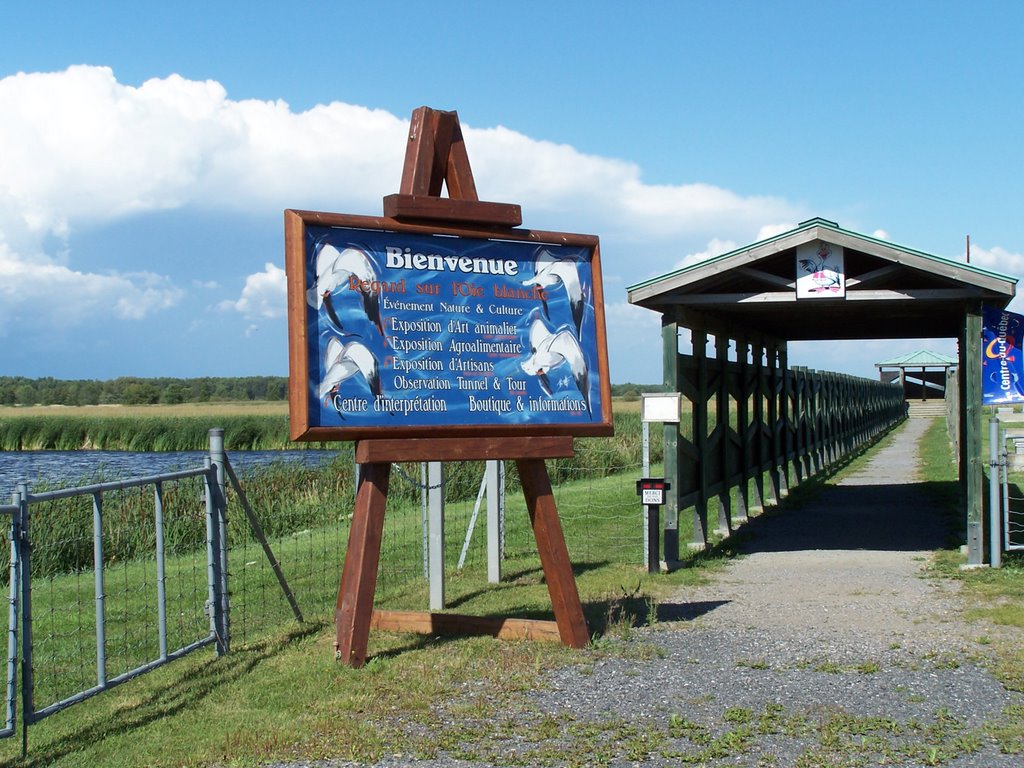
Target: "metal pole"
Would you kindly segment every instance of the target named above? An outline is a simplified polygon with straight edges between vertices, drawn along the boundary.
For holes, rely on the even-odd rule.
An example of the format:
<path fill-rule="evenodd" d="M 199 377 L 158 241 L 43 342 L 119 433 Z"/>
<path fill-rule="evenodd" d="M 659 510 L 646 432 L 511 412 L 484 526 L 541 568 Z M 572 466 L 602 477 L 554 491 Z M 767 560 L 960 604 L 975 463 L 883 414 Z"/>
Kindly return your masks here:
<path fill-rule="evenodd" d="M 429 581 L 430 575 L 429 564 L 430 560 L 429 537 L 429 489 L 427 462 L 420 462 L 421 512 L 422 549 L 423 571 L 424 579 Z"/>
<path fill-rule="evenodd" d="M 221 654 L 230 651 L 230 632 L 229 609 L 227 537 L 226 482 L 224 432 L 223 428 L 214 428 L 209 430 L 211 464 L 216 468 L 216 490 L 214 496 L 214 521 L 217 546 L 215 550 L 218 566 L 218 584 L 219 600 L 215 614 L 218 619 L 220 642 L 218 647 Z"/>
<path fill-rule="evenodd" d="M 1002 502 L 1003 533 L 1004 539 L 1004 550 L 1008 551 L 1011 545 L 1010 536 L 1010 519 L 1009 498 L 1008 475 L 1008 453 L 1006 447 L 1006 435 L 1005 430 L 1001 430 L 999 444 L 1000 452 L 1001 474 Z"/>
<path fill-rule="evenodd" d="M 480 485 L 474 508 L 469 521 L 466 534 L 457 565 L 457 570 L 463 570 L 479 514 L 487 488 L 487 470 L 485 469 Z"/>
<path fill-rule="evenodd" d="M 659 505 L 645 505 L 646 511 L 644 517 L 645 527 L 647 572 L 656 573 L 660 572 L 660 561 L 658 533 L 660 522 Z"/>
<path fill-rule="evenodd" d="M 650 445 L 649 422 L 645 420 L 642 423 L 642 477 L 648 477 L 650 473 Z"/>
<path fill-rule="evenodd" d="M 15 726 L 15 702 L 17 682 L 17 651 L 19 580 L 19 572 L 20 528 L 18 511 L 11 513 L 10 530 L 9 610 L 8 655 L 7 666 L 8 674 L 6 720 L 6 730 L 13 734 Z M 17 495 L 13 503 L 17 506 Z"/>
<path fill-rule="evenodd" d="M 163 493 L 162 482 L 155 482 L 154 487 L 154 518 L 156 542 L 156 560 L 158 627 L 160 660 L 166 660 L 168 656 L 167 625 L 165 556 L 164 539 Z"/>
<path fill-rule="evenodd" d="M 102 522 L 102 495 L 98 493 L 93 493 L 93 526 L 94 564 L 96 635 L 96 651 L 97 685 L 102 688 L 107 683 L 106 669 L 105 644 L 105 599 L 103 545 L 102 538 L 103 529 Z"/>
<path fill-rule="evenodd" d="M 989 420 L 990 459 L 989 466 L 989 517 L 990 529 L 989 533 L 990 545 L 990 566 L 998 569 L 1001 565 L 1001 519 L 999 461 L 998 457 L 999 451 L 998 441 L 999 437 L 999 419 L 994 417 Z"/>
<path fill-rule="evenodd" d="M 488 583 L 499 583 L 501 579 L 501 518 L 500 514 L 501 502 L 501 486 L 499 472 L 499 462 L 495 460 L 487 460 L 485 472 L 487 487 L 486 493 L 487 501 L 487 545 Z"/>
<path fill-rule="evenodd" d="M 34 713 L 34 681 L 32 672 L 33 660 L 31 596 L 31 581 L 30 577 L 31 555 L 28 544 L 30 535 L 29 522 L 29 498 L 28 483 L 23 481 L 17 484 L 15 494 L 19 508 L 20 563 L 21 569 L 20 575 L 22 626 L 22 754 L 27 753 L 27 727 L 32 721 Z"/>
<path fill-rule="evenodd" d="M 445 579 L 443 466 L 441 462 L 428 462 L 429 528 L 429 605 L 431 610 L 443 610 L 445 606 Z"/>
<path fill-rule="evenodd" d="M 223 652 L 223 644 L 220 635 L 220 627 L 217 618 L 217 607 L 219 603 L 218 587 L 219 581 L 218 567 L 216 554 L 217 548 L 215 529 L 215 521 L 214 500 L 216 480 L 210 457 L 206 457 L 204 461 L 207 472 L 205 476 L 206 528 L 206 535 L 208 566 L 208 592 L 207 607 L 210 624 L 210 632 L 216 642 L 218 656 Z"/>

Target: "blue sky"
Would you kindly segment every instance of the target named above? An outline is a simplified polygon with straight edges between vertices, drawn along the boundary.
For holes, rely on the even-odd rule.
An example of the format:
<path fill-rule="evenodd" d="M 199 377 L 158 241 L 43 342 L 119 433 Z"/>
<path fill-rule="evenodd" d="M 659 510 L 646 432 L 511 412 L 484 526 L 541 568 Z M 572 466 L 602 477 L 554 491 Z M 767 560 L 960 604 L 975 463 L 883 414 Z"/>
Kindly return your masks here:
<path fill-rule="evenodd" d="M 1012 275 L 1024 274 L 1024 232 L 1021 228 L 1024 103 L 1024 3 L 822 2 L 212 3 L 49 2 L 6 4 L 0 15 L 0 375 L 108 378 L 117 376 L 282 375 L 287 373 L 282 218 L 285 207 L 379 215 L 382 196 L 398 191 L 407 120 L 418 105 L 459 111 L 481 199 L 522 204 L 525 226 L 601 236 L 612 382 L 661 380 L 658 316 L 625 304 L 625 286 L 784 230 L 814 216 L 935 255 L 961 259 L 969 233 L 973 263 Z M 874 376 L 873 362 L 924 346 L 953 354 L 950 339 L 847 344 L 803 343 L 791 347 L 791 363 Z"/>

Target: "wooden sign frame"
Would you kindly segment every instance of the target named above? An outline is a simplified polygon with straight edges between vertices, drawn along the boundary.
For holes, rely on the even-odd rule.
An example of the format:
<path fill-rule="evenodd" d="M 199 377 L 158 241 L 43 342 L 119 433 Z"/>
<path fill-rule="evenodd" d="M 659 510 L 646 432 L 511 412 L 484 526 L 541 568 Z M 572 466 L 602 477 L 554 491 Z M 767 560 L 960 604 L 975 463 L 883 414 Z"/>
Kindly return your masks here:
<path fill-rule="evenodd" d="M 386 218 L 290 210 L 285 212 L 286 269 L 288 277 L 290 431 L 292 440 L 346 440 L 437 435 L 457 437 L 608 435 L 613 432 L 599 239 L 589 235 L 527 230 L 416 223 Z M 538 337 L 564 353 L 542 353 L 543 360 L 556 366 L 539 370 L 530 352 Z M 483 367 L 484 373 L 462 375 L 449 369 L 453 363 Z M 442 348 L 436 355 L 400 350 L 414 343 Z M 483 350 L 474 356 L 444 351 L 445 344 Z M 446 411 L 404 413 L 401 407 L 426 406 Z M 427 374 L 412 369 L 412 363 L 434 363 Z M 350 362 L 350 346 L 365 361 L 360 367 Z M 344 306 L 356 325 L 338 318 Z M 502 337 L 469 329 L 501 329 Z M 344 358 L 344 365 L 331 367 L 328 359 Z M 487 274 L 487 269 L 507 270 L 512 274 Z M 463 386 L 483 385 L 485 390 L 461 390 Z"/>
<path fill-rule="evenodd" d="M 291 439 L 356 439 L 355 458 L 362 468 L 335 612 L 337 658 L 355 668 L 365 663 L 370 628 L 433 633 L 448 632 L 488 633 L 499 637 L 556 638 L 569 647 L 583 648 L 590 639 L 544 459 L 573 457 L 573 435 L 612 435 L 613 431 L 598 238 L 591 236 L 515 229 L 523 222 L 519 205 L 479 201 L 457 114 L 423 107 L 413 111 L 400 193 L 384 197 L 384 218 L 289 210 L 285 212 L 286 265 L 288 276 Z M 309 307 L 319 302 L 309 279 L 310 265 L 324 249 L 310 253 L 309 228 L 337 228 L 417 236 L 471 238 L 481 242 L 580 247 L 590 252 L 589 284 L 575 296 L 590 294 L 589 349 L 599 380 L 591 390 L 578 374 L 578 358 L 570 347 L 580 342 L 587 315 L 572 309 L 572 328 L 553 330 L 538 318 L 531 318 L 529 334 L 514 336 L 530 346 L 520 368 L 542 378 L 555 367 L 567 367 L 581 397 L 597 392 L 597 401 L 585 420 L 542 423 L 528 419 L 522 425 L 497 422 L 438 425 L 320 425 L 310 418 L 311 383 L 317 384 L 318 397 L 335 379 L 310 381 Z M 515 459 L 553 610 L 555 621 L 472 617 L 426 612 L 375 611 L 373 605 L 392 462 L 466 460 Z M 360 375 L 376 398 L 380 396 L 380 358 L 370 361 L 370 351 L 351 348 L 337 359 L 343 378 Z M 367 253 L 342 255 L 328 254 L 325 270 L 346 271 L 351 300 L 373 288 L 373 280 L 351 274 Z M 540 287 L 573 281 L 562 263 L 559 278 L 542 274 L 551 259 L 537 255 L 531 282 Z M 386 328 L 369 300 L 357 317 L 371 337 L 378 331 L 386 344 Z M 342 323 L 331 303 L 327 313 L 339 338 L 357 335 Z M 550 379 L 543 390 L 554 398 Z M 450 198 L 441 198 L 442 186 L 447 186 Z M 346 347 L 340 340 L 333 350 Z M 452 263 L 461 265 L 459 254 Z"/>

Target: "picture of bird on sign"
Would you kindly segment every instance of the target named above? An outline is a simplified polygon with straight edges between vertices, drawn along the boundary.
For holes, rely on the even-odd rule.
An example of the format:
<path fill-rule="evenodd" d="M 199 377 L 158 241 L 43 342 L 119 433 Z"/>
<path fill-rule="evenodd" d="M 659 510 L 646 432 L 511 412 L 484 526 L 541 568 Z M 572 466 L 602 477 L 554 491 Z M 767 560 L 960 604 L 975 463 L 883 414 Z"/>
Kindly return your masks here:
<path fill-rule="evenodd" d="M 565 401 L 565 406 L 592 415 L 590 400 L 589 369 L 578 339 L 569 326 L 553 332 L 535 312 L 529 326 L 529 355 L 519 364 L 523 371 L 530 376 L 535 376 L 543 392 L 550 398 L 557 395 Z M 537 402 L 537 409 L 542 410 L 547 407 Z"/>
<path fill-rule="evenodd" d="M 542 305 L 545 318 L 552 322 L 548 297 L 562 291 L 570 310 L 577 340 L 581 340 L 581 334 L 585 305 L 589 298 L 589 292 L 581 283 L 576 259 L 556 257 L 548 248 L 539 248 L 533 263 L 533 274 L 522 281 L 523 285 L 542 287 Z"/>
<path fill-rule="evenodd" d="M 845 298 L 844 252 L 842 247 L 821 241 L 816 241 L 798 246 L 796 257 L 796 284 L 797 298 Z"/>
<path fill-rule="evenodd" d="M 340 249 L 322 237 L 313 245 L 315 269 L 314 285 L 309 289 L 307 299 L 310 305 L 324 311 L 338 333 L 347 334 L 343 324 L 335 307 L 336 297 L 343 293 L 355 293 L 359 298 L 359 309 L 366 320 L 376 327 L 384 338 L 384 327 L 381 315 L 379 296 L 380 289 L 379 269 L 364 249 L 350 246 Z"/>

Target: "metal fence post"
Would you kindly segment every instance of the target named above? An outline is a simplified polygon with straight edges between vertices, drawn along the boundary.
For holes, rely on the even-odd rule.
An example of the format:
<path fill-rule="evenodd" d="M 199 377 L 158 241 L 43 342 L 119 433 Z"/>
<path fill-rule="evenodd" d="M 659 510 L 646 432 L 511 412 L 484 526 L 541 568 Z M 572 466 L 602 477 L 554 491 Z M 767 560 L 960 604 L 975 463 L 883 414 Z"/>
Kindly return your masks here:
<path fill-rule="evenodd" d="M 445 606 L 445 566 L 444 495 L 443 464 L 439 462 L 428 462 L 429 536 L 429 605 L 431 610 L 443 610 Z"/>
<path fill-rule="evenodd" d="M 158 623 L 158 640 L 160 659 L 166 661 L 168 657 L 166 586 L 166 575 L 164 531 L 163 486 L 159 481 L 154 484 L 154 515 L 157 599 Z"/>
<path fill-rule="evenodd" d="M 487 549 L 488 583 L 499 583 L 501 579 L 501 511 L 503 499 L 502 495 L 500 471 L 500 463 L 496 460 L 487 460 L 485 467 L 486 478 L 487 520 Z"/>
<path fill-rule="evenodd" d="M 214 612 L 217 623 L 219 641 L 218 646 L 219 655 L 230 651 L 230 638 L 227 541 L 226 478 L 224 442 L 224 430 L 220 428 L 209 429 L 210 453 L 210 461 L 216 472 L 216 485 L 213 495 L 213 526 L 216 545 L 213 554 L 217 564 L 217 600 Z"/>
<path fill-rule="evenodd" d="M 101 687 L 105 686 L 107 682 L 106 657 L 105 596 L 103 542 L 102 494 L 97 492 L 92 495 L 93 501 L 93 546 L 94 568 L 95 607 L 96 625 L 95 629 L 96 639 L 96 667 L 97 685 Z"/>
<path fill-rule="evenodd" d="M 995 568 L 1001 567 L 1001 515 L 999 465 L 999 419 L 994 417 L 989 420 L 990 459 L 989 464 L 989 509 L 990 567 Z"/>
<path fill-rule="evenodd" d="M 19 537 L 21 553 L 20 564 L 22 647 L 22 748 L 23 757 L 27 752 L 27 728 L 31 721 L 34 710 L 32 664 L 32 627 L 30 570 L 31 550 L 29 539 L 29 498 L 28 483 L 23 481 L 17 484 L 15 493 L 16 503 L 19 507 L 18 516 Z"/>
<path fill-rule="evenodd" d="M 17 682 L 18 640 L 18 628 L 20 549 L 21 549 L 19 512 L 16 508 L 12 513 L 9 527 L 10 537 L 10 547 L 8 637 L 7 675 L 8 679 L 6 694 L 6 715 L 5 732 L 12 735 L 15 727 Z M 13 505 L 17 507 L 19 498 L 14 494 Z"/>

